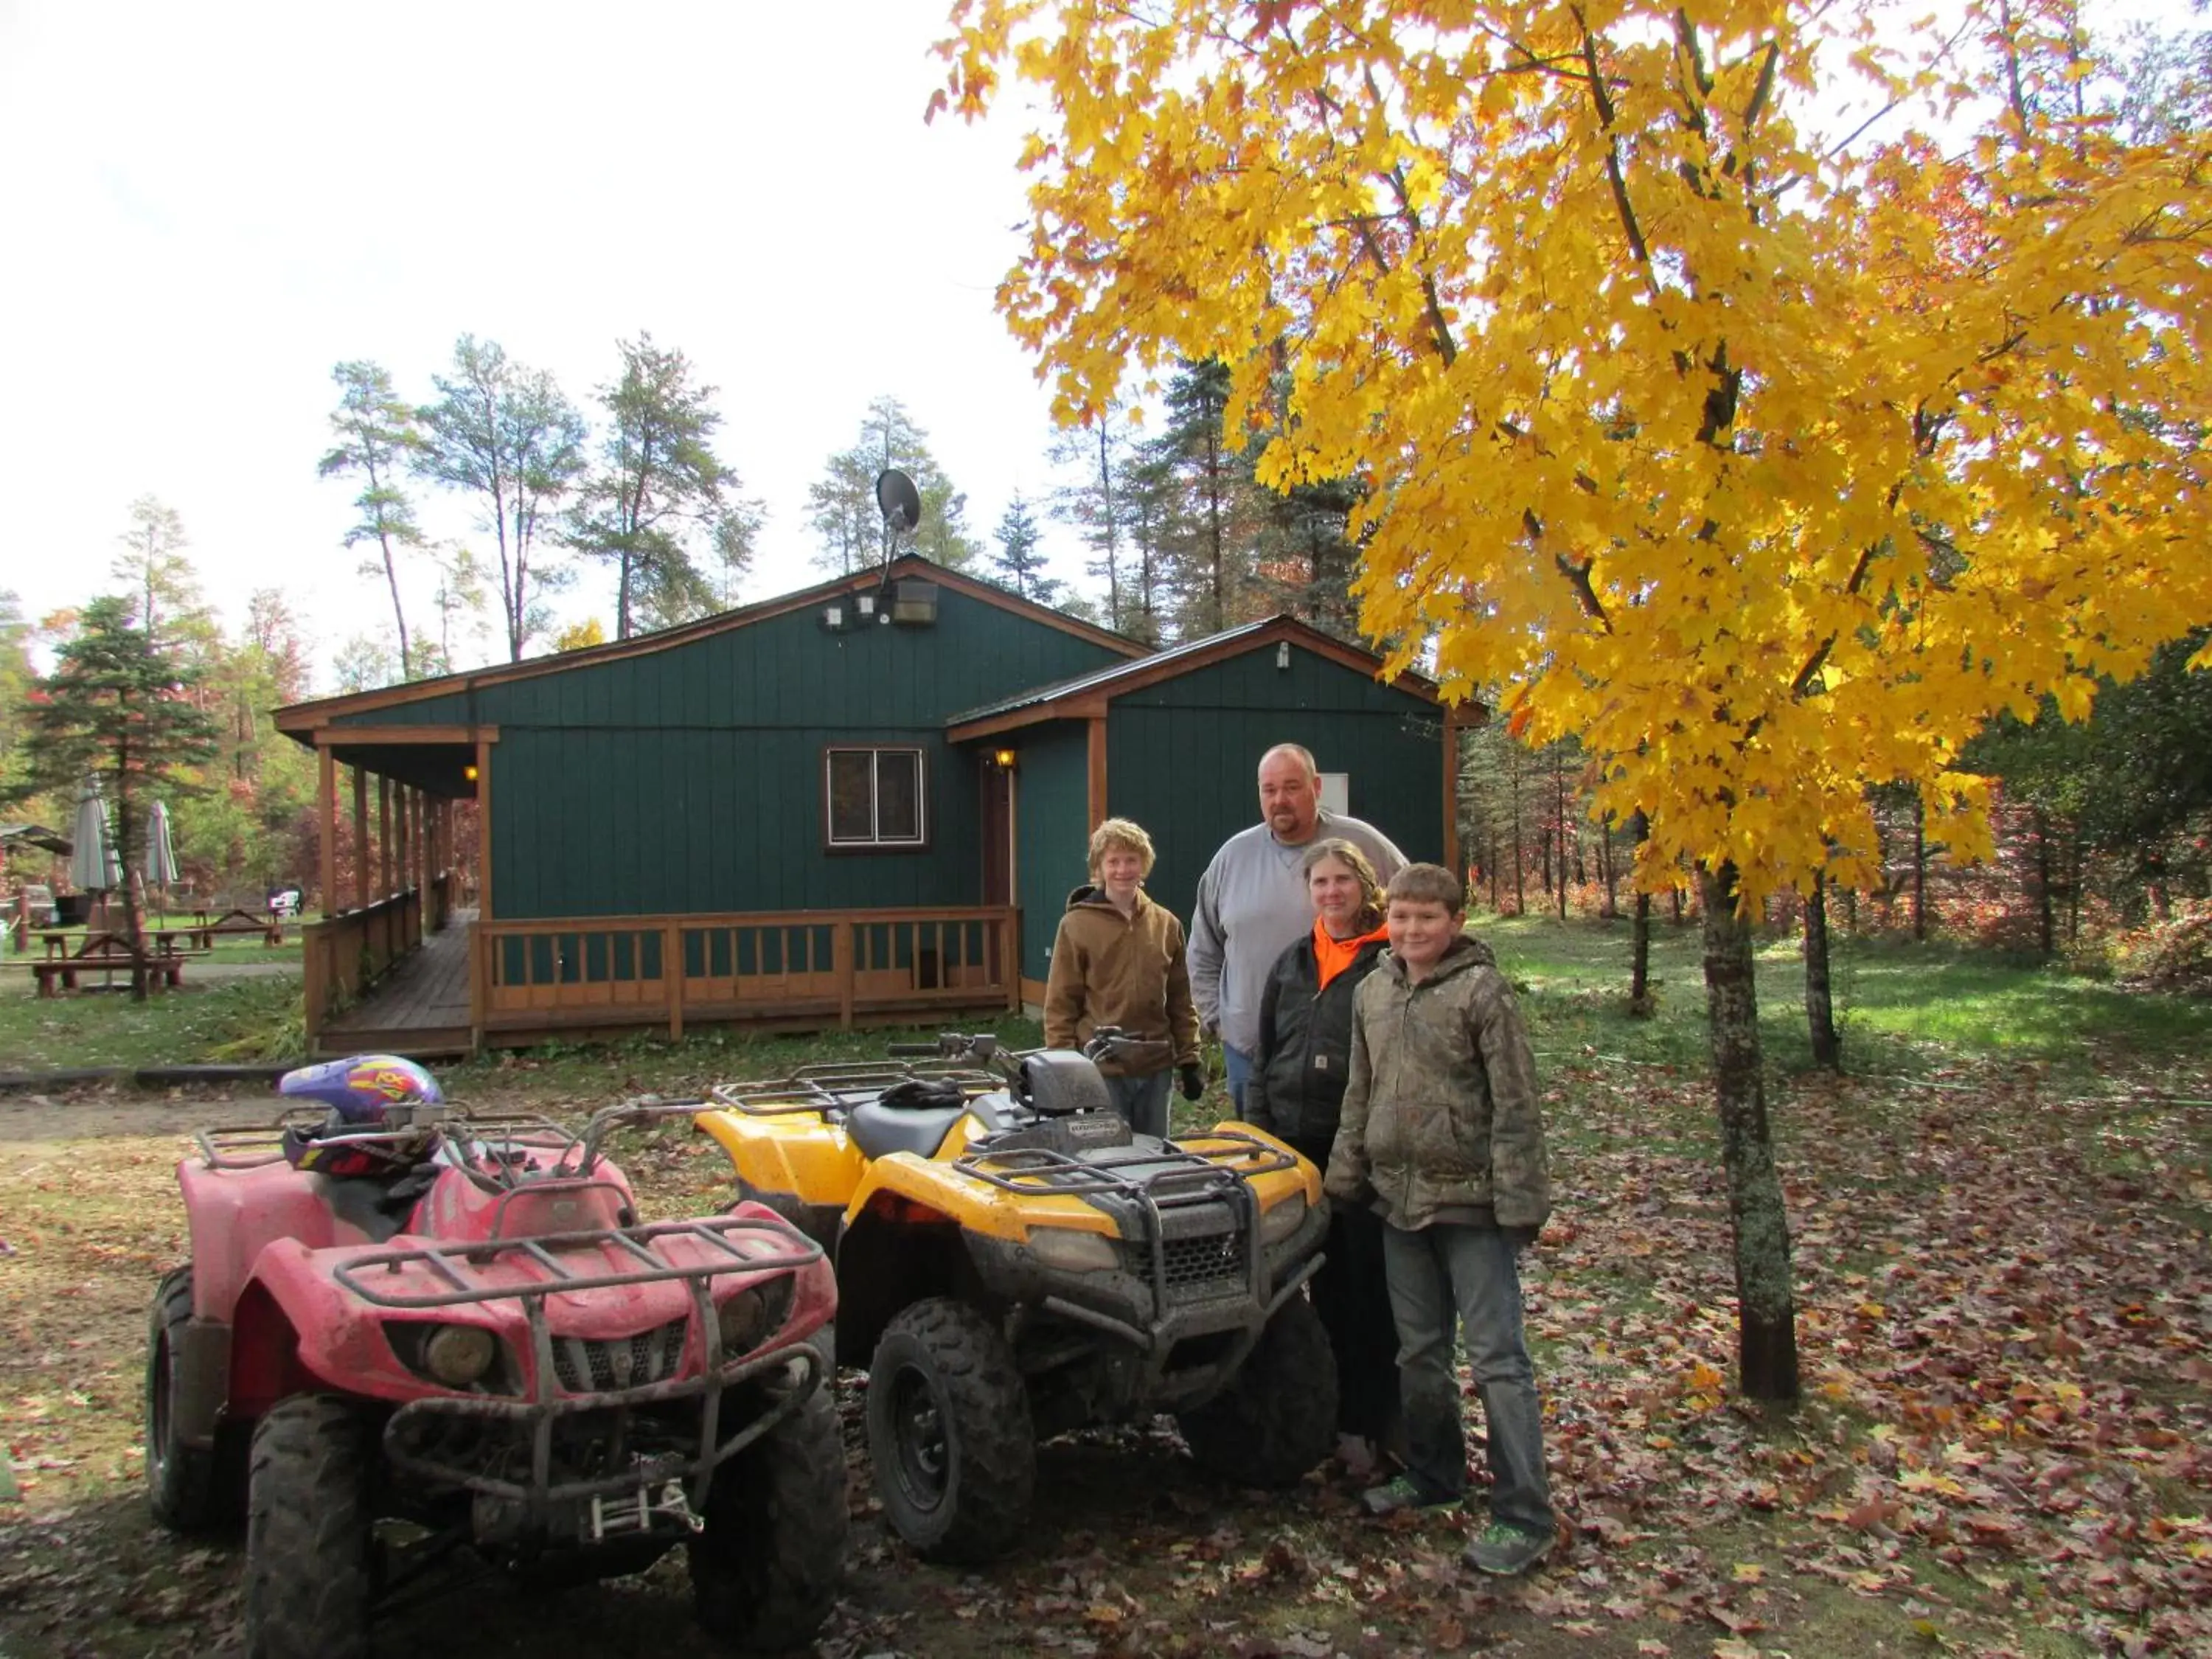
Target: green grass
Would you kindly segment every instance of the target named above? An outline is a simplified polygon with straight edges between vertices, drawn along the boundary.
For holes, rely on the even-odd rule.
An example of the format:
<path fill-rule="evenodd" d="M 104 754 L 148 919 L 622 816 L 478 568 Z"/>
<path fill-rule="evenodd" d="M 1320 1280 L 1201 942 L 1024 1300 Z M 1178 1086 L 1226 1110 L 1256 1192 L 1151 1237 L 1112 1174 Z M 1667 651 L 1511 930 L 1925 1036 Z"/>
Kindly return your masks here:
<path fill-rule="evenodd" d="M 2175 995 L 2133 990 L 1957 945 L 1856 937 L 1838 933 L 1831 939 L 1832 994 L 1850 1071 L 1923 1077 L 1964 1060 L 2055 1063 L 2087 1073 L 2112 1054 L 2153 1061 L 2203 1054 L 2212 1036 L 2212 1003 Z M 1702 1070 L 1707 1054 L 1701 944 L 1697 925 L 1654 921 L 1650 970 L 1658 999 L 1656 1016 L 1638 1020 L 1626 1012 L 1631 933 L 1626 923 L 1478 916 L 1474 926 L 1519 987 L 1539 1059 L 1557 1061 L 1593 1055 Z M 1810 1068 L 1801 945 L 1794 934 L 1775 933 L 1760 940 L 1756 963 L 1762 1042 L 1770 1068 L 1786 1074 Z"/>
<path fill-rule="evenodd" d="M 29 975 L 9 973 L 0 982 L 0 1072 L 289 1058 L 299 1052 L 301 983 L 295 975 L 273 975 L 196 987 L 152 995 L 143 1003 L 132 1003 L 126 990 L 37 998 Z"/>

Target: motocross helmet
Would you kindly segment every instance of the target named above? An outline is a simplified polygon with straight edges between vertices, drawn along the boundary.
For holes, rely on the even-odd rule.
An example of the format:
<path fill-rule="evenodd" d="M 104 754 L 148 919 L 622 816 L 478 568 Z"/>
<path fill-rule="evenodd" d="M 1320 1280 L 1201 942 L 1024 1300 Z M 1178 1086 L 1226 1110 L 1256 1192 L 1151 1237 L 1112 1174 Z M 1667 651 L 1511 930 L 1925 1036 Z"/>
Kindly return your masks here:
<path fill-rule="evenodd" d="M 434 1078 L 418 1063 L 400 1056 L 378 1054 L 356 1056 L 290 1071 L 280 1079 L 276 1091 L 287 1098 L 322 1103 L 331 1109 L 320 1128 L 286 1126 L 283 1138 L 283 1156 L 297 1169 L 338 1177 L 386 1173 L 410 1167 L 419 1149 L 389 1140 L 369 1141 L 349 1139 L 385 1128 L 390 1107 L 404 1103 L 440 1103 L 444 1097 Z"/>

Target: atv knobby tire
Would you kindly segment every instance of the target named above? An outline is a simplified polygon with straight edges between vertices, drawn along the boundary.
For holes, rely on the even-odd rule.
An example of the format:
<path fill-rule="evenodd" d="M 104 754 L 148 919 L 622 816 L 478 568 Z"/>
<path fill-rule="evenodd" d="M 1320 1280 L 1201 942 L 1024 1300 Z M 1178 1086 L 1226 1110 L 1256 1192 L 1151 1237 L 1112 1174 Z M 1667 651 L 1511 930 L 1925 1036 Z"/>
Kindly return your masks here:
<path fill-rule="evenodd" d="M 704 1532 L 688 1547 L 697 1618 L 710 1635 L 740 1650 L 775 1651 L 808 1644 L 830 1613 L 842 1586 L 848 1526 L 847 1467 L 830 1374 L 825 1370 L 799 1407 L 773 1430 L 717 1468 L 706 1505 Z"/>
<path fill-rule="evenodd" d="M 176 1443 L 173 1431 L 174 1368 L 179 1334 L 192 1316 L 193 1269 L 185 1267 L 173 1270 L 160 1281 L 151 1307 L 145 1382 L 145 1454 L 150 1509 L 156 1522 L 178 1532 L 201 1532 L 235 1524 L 244 1515 L 244 1465 L 235 1435 L 221 1435 L 213 1448 L 194 1448 Z"/>
<path fill-rule="evenodd" d="M 370 1428 L 356 1408 L 336 1398 L 301 1395 L 281 1401 L 258 1422 L 252 1448 L 244 1617 L 246 1659 L 366 1659 L 373 1591 L 370 1475 L 376 1444 Z"/>
<path fill-rule="evenodd" d="M 1326 1330 L 1311 1304 L 1301 1294 L 1286 1302 L 1273 1316 L 1228 1387 L 1202 1405 L 1177 1414 L 1177 1423 L 1195 1461 L 1212 1475 L 1242 1485 L 1269 1488 L 1292 1486 L 1323 1461 L 1334 1447 L 1338 1396 L 1334 1361 Z"/>
<path fill-rule="evenodd" d="M 874 1351 L 866 1396 L 868 1441 L 878 1491 L 893 1527 L 926 1559 L 963 1565 L 981 1565 L 1016 1543 L 1028 1519 L 1035 1481 L 1036 1447 L 1026 1389 L 1009 1346 L 993 1322 L 972 1307 L 949 1298 L 929 1298 L 911 1305 L 892 1320 Z"/>

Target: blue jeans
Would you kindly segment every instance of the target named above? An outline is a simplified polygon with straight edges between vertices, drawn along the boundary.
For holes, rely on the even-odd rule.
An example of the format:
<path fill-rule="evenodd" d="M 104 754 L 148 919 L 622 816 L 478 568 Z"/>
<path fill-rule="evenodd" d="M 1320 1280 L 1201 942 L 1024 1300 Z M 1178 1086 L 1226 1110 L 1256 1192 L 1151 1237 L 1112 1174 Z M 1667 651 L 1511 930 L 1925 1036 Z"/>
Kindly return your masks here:
<path fill-rule="evenodd" d="M 1245 1117 L 1245 1093 L 1253 1076 L 1253 1057 L 1224 1042 L 1222 1046 L 1224 1060 L 1225 1083 L 1232 1109 L 1232 1117 L 1241 1120 Z"/>
<path fill-rule="evenodd" d="M 1109 1076 L 1103 1079 L 1118 1109 L 1134 1132 L 1165 1139 L 1168 1133 L 1171 1072 L 1164 1071 L 1142 1075 Z"/>
<path fill-rule="evenodd" d="M 1389 1290 L 1400 1344 L 1399 1364 L 1410 1475 L 1431 1502 L 1463 1497 L 1468 1486 L 1466 1443 L 1452 1355 L 1455 1325 L 1462 1336 L 1485 1418 L 1492 1519 L 1547 1536 L 1554 1526 L 1542 1445 L 1541 1408 L 1524 1339 L 1522 1305 L 1513 1243 L 1497 1228 L 1439 1223 L 1415 1231 L 1384 1225 L 1383 1249 Z"/>

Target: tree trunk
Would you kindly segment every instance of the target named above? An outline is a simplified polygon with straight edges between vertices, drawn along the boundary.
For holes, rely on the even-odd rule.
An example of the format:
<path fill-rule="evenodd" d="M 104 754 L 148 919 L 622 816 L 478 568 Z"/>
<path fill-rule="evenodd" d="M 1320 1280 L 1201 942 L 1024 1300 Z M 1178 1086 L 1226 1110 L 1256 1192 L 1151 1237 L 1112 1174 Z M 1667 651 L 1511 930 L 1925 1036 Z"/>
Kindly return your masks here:
<path fill-rule="evenodd" d="M 1512 832 L 1514 879 L 1516 896 L 1515 915 L 1525 915 L 1525 869 L 1522 812 L 1520 756 L 1516 746 L 1508 746 L 1508 768 L 1512 812 Z"/>
<path fill-rule="evenodd" d="M 1599 860 L 1604 890 L 1601 915 L 1607 921 L 1618 919 L 1617 871 L 1613 843 L 1613 821 L 1609 816 L 1601 827 L 1601 839 L 1599 844 Z"/>
<path fill-rule="evenodd" d="M 1636 893 L 1632 932 L 1632 980 L 1628 1011 L 1632 1018 L 1650 1018 L 1656 1010 L 1650 988 L 1650 903 L 1649 893 L 1640 890 Z M 1640 810 L 1632 817 L 1631 829 L 1634 842 L 1639 847 L 1648 839 L 1649 829 L 1646 817 Z"/>
<path fill-rule="evenodd" d="M 1718 872 L 1701 872 L 1705 971 L 1709 998 L 1709 1024 L 1723 1164 L 1728 1182 L 1738 1302 L 1740 1385 L 1747 1396 L 1761 1401 L 1793 1401 L 1800 1393 L 1790 1237 L 1782 1187 L 1774 1162 L 1764 1092 L 1751 927 L 1736 912 L 1735 868 L 1726 865 Z"/>
<path fill-rule="evenodd" d="M 2052 890 L 2052 864 L 2050 844 L 2050 820 L 2040 806 L 2033 810 L 2039 920 L 2039 934 L 2041 958 L 2048 962 L 2055 953 L 2055 918 Z"/>
<path fill-rule="evenodd" d="M 1814 1064 L 1838 1074 L 1844 1070 L 1841 1042 L 1833 1018 L 1830 969 L 1829 933 L 1826 921 L 1825 874 L 1817 874 L 1805 906 L 1804 926 L 1805 998 Z"/>
<path fill-rule="evenodd" d="M 1924 802 L 1916 795 L 1913 813 L 1914 842 L 1912 880 L 1912 932 L 1915 941 L 1924 941 L 1926 938 L 1926 854 Z"/>

